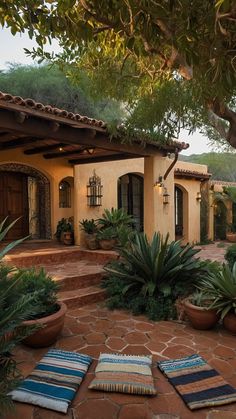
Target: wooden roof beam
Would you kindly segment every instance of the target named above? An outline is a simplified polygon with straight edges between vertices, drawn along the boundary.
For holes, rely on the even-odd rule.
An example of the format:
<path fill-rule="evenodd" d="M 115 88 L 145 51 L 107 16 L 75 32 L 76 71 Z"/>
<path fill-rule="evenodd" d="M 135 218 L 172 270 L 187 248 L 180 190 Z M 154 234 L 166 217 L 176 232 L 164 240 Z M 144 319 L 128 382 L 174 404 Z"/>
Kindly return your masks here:
<path fill-rule="evenodd" d="M 12 140 L 1 142 L 0 143 L 0 150 L 7 150 L 12 149 L 19 148 L 25 145 L 28 145 L 40 140 L 41 139 L 25 136 L 27 137 L 22 137 Z"/>
<path fill-rule="evenodd" d="M 59 128 L 55 131 L 53 131 L 49 121 L 45 119 L 31 116 L 25 119 L 23 125 L 17 122 L 12 111 L 4 109 L 0 109 L 0 129 L 9 131 L 9 132 L 35 136 L 39 138 L 51 138 L 67 144 L 83 145 L 87 148 L 100 148 L 106 150 L 132 154 L 138 156 L 146 156 L 155 155 L 161 152 L 156 146 L 147 144 L 146 147 L 138 144 L 129 144 L 121 143 L 120 141 L 110 140 L 108 133 L 97 133 L 94 127 L 88 128 L 84 128 L 60 124 Z"/>
<path fill-rule="evenodd" d="M 83 153 L 86 149 L 84 147 L 79 150 L 72 150 L 63 152 L 63 151 L 57 153 L 53 153 L 45 154 L 42 156 L 46 159 L 61 158 Z"/>
<path fill-rule="evenodd" d="M 49 151 L 51 151 L 59 149 L 61 147 L 63 147 L 67 145 L 64 143 L 56 143 L 58 144 L 54 144 L 37 147 L 25 150 L 24 153 L 25 154 L 27 155 L 31 155 L 43 153 Z"/>
<path fill-rule="evenodd" d="M 75 165 L 94 163 L 106 162 L 113 161 L 137 158 L 137 155 L 129 155 L 122 153 L 117 153 L 119 154 L 115 154 L 93 157 L 89 157 L 78 159 L 73 159 L 69 160 L 69 163 Z M 140 158 L 144 156 L 139 156 Z"/>

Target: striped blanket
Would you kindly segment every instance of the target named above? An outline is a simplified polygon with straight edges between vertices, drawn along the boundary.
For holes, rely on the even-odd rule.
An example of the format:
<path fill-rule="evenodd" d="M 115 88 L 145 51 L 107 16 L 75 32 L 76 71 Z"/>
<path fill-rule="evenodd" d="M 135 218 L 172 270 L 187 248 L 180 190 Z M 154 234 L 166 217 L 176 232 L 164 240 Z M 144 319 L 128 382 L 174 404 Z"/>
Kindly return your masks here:
<path fill-rule="evenodd" d="M 171 383 L 175 388 L 189 408 L 192 410 L 210 406 L 214 406 L 228 404 L 236 401 L 236 390 L 224 380 L 216 370 L 210 367 L 202 357 L 196 354 L 184 358 L 166 361 L 162 361 L 158 362 L 158 367 L 168 378 Z"/>
<path fill-rule="evenodd" d="M 13 400 L 21 402 L 29 403 L 61 412 L 66 413 L 69 405 L 74 397 L 76 392 L 92 361 L 91 357 L 77 353 L 54 349 L 50 349 L 27 378 L 22 382 L 18 388 L 10 393 Z"/>

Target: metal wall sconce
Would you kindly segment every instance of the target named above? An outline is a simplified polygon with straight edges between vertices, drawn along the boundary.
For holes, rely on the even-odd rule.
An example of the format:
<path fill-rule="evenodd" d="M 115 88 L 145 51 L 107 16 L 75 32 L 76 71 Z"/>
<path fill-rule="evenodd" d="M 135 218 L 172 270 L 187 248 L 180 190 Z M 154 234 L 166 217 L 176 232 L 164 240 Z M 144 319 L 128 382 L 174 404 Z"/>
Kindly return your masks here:
<path fill-rule="evenodd" d="M 154 186 L 164 187 L 162 186 L 164 186 L 163 183 L 163 177 L 161 176 L 160 175 L 158 179 L 155 183 Z"/>
<path fill-rule="evenodd" d="M 167 191 L 167 188 L 164 188 L 163 199 L 163 205 L 169 204 L 169 199 L 170 195 Z"/>
<path fill-rule="evenodd" d="M 197 194 L 196 198 L 197 202 L 201 202 L 201 192 L 197 192 Z"/>
<path fill-rule="evenodd" d="M 87 185 L 87 205 L 90 206 L 101 206 L 102 204 L 102 190 L 103 186 L 101 183 L 101 179 L 98 175 L 97 177 L 96 173 L 94 169 L 93 176 L 92 175 L 89 179 L 89 181 Z"/>

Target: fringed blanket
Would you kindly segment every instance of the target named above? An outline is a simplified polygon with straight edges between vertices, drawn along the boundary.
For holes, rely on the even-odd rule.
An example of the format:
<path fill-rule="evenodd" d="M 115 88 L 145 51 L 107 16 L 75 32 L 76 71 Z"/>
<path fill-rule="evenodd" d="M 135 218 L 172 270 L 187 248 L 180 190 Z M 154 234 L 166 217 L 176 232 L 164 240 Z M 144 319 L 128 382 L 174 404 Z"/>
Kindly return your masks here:
<path fill-rule="evenodd" d="M 236 401 L 236 389 L 234 388 L 225 381 L 215 369 L 211 368 L 201 356 L 197 355 L 193 355 L 179 359 L 158 362 L 158 367 L 168 378 L 170 382 L 175 388 L 189 408 L 192 410 L 210 406 L 214 406 L 228 404 Z"/>
<path fill-rule="evenodd" d="M 47 353 L 37 365 L 30 375 L 24 380 L 18 388 L 10 393 L 13 400 L 26 403 L 30 403 L 36 405 L 61 412 L 66 413 L 69 405 L 76 393 L 81 382 L 87 371 L 89 366 L 92 361 L 91 357 L 77 353 L 55 349 L 51 349 Z"/>

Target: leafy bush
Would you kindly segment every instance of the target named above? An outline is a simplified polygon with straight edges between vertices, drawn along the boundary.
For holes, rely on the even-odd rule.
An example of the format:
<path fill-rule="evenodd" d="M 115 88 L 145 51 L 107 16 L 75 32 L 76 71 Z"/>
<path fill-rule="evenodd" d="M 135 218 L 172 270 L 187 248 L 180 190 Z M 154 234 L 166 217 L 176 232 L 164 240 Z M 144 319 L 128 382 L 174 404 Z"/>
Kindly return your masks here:
<path fill-rule="evenodd" d="M 222 270 L 213 273 L 209 272 L 207 276 L 201 281 L 199 285 L 199 289 L 203 292 L 206 297 L 213 301 L 209 308 L 217 309 L 217 312 L 221 314 L 221 320 L 230 312 L 236 313 L 236 264 L 235 262 L 232 269 L 227 265 L 223 264 Z"/>
<path fill-rule="evenodd" d="M 182 248 L 180 242 L 174 242 L 168 243 L 169 234 L 163 239 L 159 233 L 155 233 L 150 244 L 145 234 L 140 233 L 135 235 L 134 240 L 130 243 L 130 247 L 121 249 L 120 250 L 121 259 L 109 262 L 105 268 L 107 275 L 103 282 L 103 286 L 107 291 L 109 297 L 107 305 L 111 308 L 126 308 L 132 310 L 135 314 L 140 313 L 146 313 L 151 319 L 163 319 L 172 318 L 176 316 L 174 303 L 177 298 L 187 294 L 192 291 L 194 282 L 198 282 L 202 272 L 207 270 L 206 265 L 202 265 L 200 261 L 194 257 L 199 251 L 188 244 Z"/>
<path fill-rule="evenodd" d="M 78 224 L 80 224 L 81 230 L 88 234 L 95 234 L 97 231 L 98 230 L 96 221 L 94 219 L 88 220 L 89 219 L 84 219 Z"/>
<path fill-rule="evenodd" d="M 36 311 L 32 306 L 32 302 L 35 297 L 35 294 L 22 295 L 20 292 L 20 278 L 14 278 L 14 270 L 8 266 L 4 265 L 1 260 L 7 253 L 10 250 L 25 239 L 25 238 L 10 243 L 1 249 L 0 256 L 0 417 L 5 415 L 13 405 L 10 396 L 7 394 L 18 385 L 21 375 L 17 368 L 17 364 L 12 355 L 12 351 L 17 344 L 37 329 L 30 327 L 20 327 L 23 320 L 29 319 Z M 0 243 L 11 228 L 17 221 L 16 220 L 6 227 L 7 218 L 0 225 Z"/>
<path fill-rule="evenodd" d="M 33 319 L 47 316 L 57 311 L 58 311 L 57 294 L 59 287 L 55 280 L 54 282 L 51 277 L 47 275 L 43 268 L 38 271 L 34 268 L 29 269 L 22 269 L 18 270 L 14 276 L 16 278 L 19 280 L 19 293 L 22 295 L 29 295 L 34 294 L 34 297 L 31 302 L 35 314 L 29 317 Z"/>
<path fill-rule="evenodd" d="M 230 269 L 232 269 L 234 264 L 236 261 L 236 244 L 232 244 L 234 245 L 229 246 L 226 252 L 224 257 L 226 258 L 224 259 L 228 262 Z"/>
<path fill-rule="evenodd" d="M 103 215 L 102 213 L 102 218 L 98 218 L 98 224 L 103 228 L 111 227 L 116 228 L 122 226 L 129 226 L 133 224 L 134 223 L 133 218 L 133 216 L 127 214 L 122 208 L 118 209 L 111 208 L 111 210 L 105 209 Z"/>

